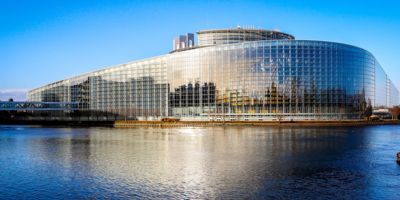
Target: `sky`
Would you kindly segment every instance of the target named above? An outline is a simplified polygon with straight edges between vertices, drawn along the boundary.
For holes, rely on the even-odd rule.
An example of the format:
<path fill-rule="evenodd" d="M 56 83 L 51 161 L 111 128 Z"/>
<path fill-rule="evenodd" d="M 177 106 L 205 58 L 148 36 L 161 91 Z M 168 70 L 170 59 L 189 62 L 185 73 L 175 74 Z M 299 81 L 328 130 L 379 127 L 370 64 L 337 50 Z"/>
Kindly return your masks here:
<path fill-rule="evenodd" d="M 172 41 L 175 36 L 204 29 L 231 28 L 238 26 L 252 26 L 265 29 L 278 29 L 293 35 L 298 39 L 331 41 L 355 45 L 370 51 L 377 59 L 398 88 L 400 88 L 400 63 L 399 59 L 400 29 L 400 1 L 337 0 L 333 1 L 312 0 L 308 1 L 288 0 L 264 1 L 209 1 L 205 0 L 177 1 L 162 0 L 162 1 L 106 0 L 0 0 L 0 101 L 12 97 L 22 100 L 26 91 L 49 83 L 109 66 L 168 53 L 172 47 Z"/>

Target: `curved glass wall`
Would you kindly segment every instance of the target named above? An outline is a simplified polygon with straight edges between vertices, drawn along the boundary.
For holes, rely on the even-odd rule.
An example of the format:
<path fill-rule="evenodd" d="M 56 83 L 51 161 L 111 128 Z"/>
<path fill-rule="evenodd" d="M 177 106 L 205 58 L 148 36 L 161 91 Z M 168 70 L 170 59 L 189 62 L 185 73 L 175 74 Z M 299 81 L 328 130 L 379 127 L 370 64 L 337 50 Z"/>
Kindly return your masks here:
<path fill-rule="evenodd" d="M 270 120 L 291 119 L 295 120 L 314 119 L 342 119 L 361 118 L 368 105 L 386 107 L 398 104 L 398 92 L 376 60 L 369 52 L 353 46 L 329 42 L 288 40 L 266 40 L 213 46 L 177 52 L 154 58 L 125 64 L 83 75 L 38 88 L 29 92 L 29 101 L 50 101 L 79 102 L 82 110 L 99 111 L 113 114 L 117 118 L 126 119 L 153 120 L 171 116 L 187 120 Z"/>

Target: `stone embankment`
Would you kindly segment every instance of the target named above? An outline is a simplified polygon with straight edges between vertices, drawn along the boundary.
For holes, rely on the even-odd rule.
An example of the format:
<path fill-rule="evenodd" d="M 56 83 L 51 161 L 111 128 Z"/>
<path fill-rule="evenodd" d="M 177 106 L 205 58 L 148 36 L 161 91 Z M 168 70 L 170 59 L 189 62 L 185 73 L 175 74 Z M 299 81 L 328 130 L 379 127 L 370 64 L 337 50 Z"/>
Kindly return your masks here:
<path fill-rule="evenodd" d="M 132 121 L 118 120 L 114 122 L 114 127 L 119 128 L 126 128 L 142 126 L 159 127 L 193 127 L 216 126 L 290 126 L 294 127 L 299 126 L 336 126 L 357 126 L 380 125 L 391 125 L 400 124 L 399 120 L 370 121 L 362 120 L 354 120 L 332 121 L 316 121 L 318 120 L 303 121 L 242 121 L 186 121 L 167 122 L 161 121 Z"/>

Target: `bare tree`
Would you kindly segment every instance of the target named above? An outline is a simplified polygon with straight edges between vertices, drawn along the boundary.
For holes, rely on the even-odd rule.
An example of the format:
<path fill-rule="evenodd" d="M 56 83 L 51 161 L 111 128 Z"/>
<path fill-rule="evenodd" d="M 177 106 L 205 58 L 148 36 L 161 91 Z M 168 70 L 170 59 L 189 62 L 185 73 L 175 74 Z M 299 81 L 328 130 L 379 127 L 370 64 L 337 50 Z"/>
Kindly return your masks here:
<path fill-rule="evenodd" d="M 395 106 L 391 108 L 390 107 L 389 111 L 391 114 L 393 119 L 399 119 L 400 113 L 400 106 Z"/>
<path fill-rule="evenodd" d="M 364 111 L 364 116 L 369 120 L 373 113 L 373 109 L 371 103 L 371 102 L 369 99 L 368 102 L 367 106 Z"/>

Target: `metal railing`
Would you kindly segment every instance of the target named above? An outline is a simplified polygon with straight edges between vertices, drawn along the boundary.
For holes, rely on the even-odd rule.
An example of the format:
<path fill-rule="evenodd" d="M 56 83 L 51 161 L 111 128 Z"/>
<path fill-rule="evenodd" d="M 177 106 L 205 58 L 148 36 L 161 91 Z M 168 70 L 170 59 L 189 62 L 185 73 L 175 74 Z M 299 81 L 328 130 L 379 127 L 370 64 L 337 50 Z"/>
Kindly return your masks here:
<path fill-rule="evenodd" d="M 79 110 L 79 103 L 77 102 L 22 102 L 24 101 L 16 102 L 1 102 L 0 100 L 0 111 L 60 111 L 71 110 L 71 111 L 75 110 Z"/>

